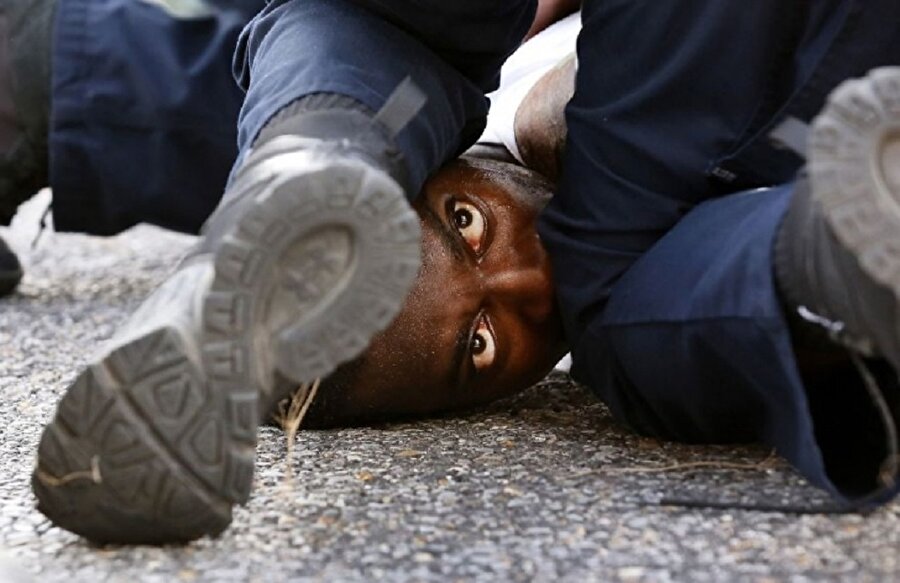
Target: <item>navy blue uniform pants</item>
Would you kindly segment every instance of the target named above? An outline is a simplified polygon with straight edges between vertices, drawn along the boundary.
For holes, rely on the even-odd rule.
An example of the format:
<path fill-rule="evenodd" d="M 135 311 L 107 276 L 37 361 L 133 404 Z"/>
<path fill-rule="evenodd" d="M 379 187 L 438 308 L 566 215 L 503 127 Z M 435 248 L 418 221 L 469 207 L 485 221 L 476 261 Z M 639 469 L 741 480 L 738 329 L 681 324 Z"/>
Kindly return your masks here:
<path fill-rule="evenodd" d="M 773 446 L 813 482 L 842 499 L 859 501 L 868 493 L 837 477 L 833 462 L 836 456 L 849 463 L 863 454 L 816 433 L 827 421 L 810 413 L 812 404 L 826 388 L 802 384 L 774 279 L 772 260 L 775 237 L 803 159 L 769 140 L 769 133 L 788 116 L 808 122 L 823 106 L 828 93 L 842 81 L 880 65 L 900 63 L 900 12 L 892 1 L 819 0 L 810 3 L 763 0 L 739 9 L 731 3 L 701 0 L 667 3 L 649 1 L 597 1 L 584 3 L 576 93 L 567 110 L 569 134 L 561 188 L 541 219 L 540 231 L 553 259 L 558 293 L 573 354 L 573 375 L 597 392 L 618 418 L 642 433 L 691 442 L 759 441 Z M 865 434 L 872 420 L 847 414 L 843 425 Z M 841 387 L 856 398 L 865 390 L 858 380 Z M 880 501 L 892 497 L 897 488 L 887 488 L 874 497 Z M 870 476 L 877 474 L 877 463 L 867 468 Z"/>
<path fill-rule="evenodd" d="M 348 95 L 377 111 L 402 79 L 409 76 L 431 97 L 423 110 L 396 139 L 405 156 L 413 189 L 417 191 L 429 173 L 480 136 L 489 106 L 483 94 L 497 86 L 500 66 L 530 26 L 536 5 L 533 0 L 458 0 L 450 3 L 432 0 L 204 0 L 209 11 L 187 15 L 146 0 L 59 0 L 53 62 L 53 95 L 50 148 L 56 228 L 104 235 L 118 233 L 138 221 L 195 233 L 218 203 L 233 165 L 250 148 L 261 129 L 281 109 L 300 97 L 325 91 Z"/>
<path fill-rule="evenodd" d="M 759 0 L 750 9 L 712 0 L 678 2 L 593 0 L 585 2 L 576 94 L 566 113 L 570 129 L 563 185 L 542 219 L 541 234 L 554 260 L 560 302 L 573 352 L 575 376 L 596 391 L 618 417 L 642 433 L 697 442 L 759 441 L 772 445 L 814 483 L 847 500 L 863 494 L 843 488 L 827 470 L 806 389 L 799 376 L 772 275 L 772 244 L 802 160 L 768 143 L 768 131 L 787 116 L 810 120 L 835 84 L 879 64 L 900 63 L 898 16 L 892 0 L 823 0 L 814 3 Z M 57 226 L 107 235 L 143 220 L 186 231 L 195 231 L 216 204 L 233 162 L 247 151 L 262 128 L 283 107 L 305 95 L 325 91 L 346 94 L 377 110 L 400 80 L 409 76 L 430 95 L 428 105 L 397 138 L 414 186 L 478 136 L 488 107 L 482 93 L 494 86 L 499 65 L 527 28 L 535 7 L 531 0 L 494 1 L 328 0 L 216 1 L 210 15 L 180 21 L 155 6 L 132 0 L 61 0 L 55 53 L 51 161 Z M 246 97 L 232 85 L 222 65 L 236 42 L 234 72 Z M 242 24 L 260 10 L 239 36 Z"/>

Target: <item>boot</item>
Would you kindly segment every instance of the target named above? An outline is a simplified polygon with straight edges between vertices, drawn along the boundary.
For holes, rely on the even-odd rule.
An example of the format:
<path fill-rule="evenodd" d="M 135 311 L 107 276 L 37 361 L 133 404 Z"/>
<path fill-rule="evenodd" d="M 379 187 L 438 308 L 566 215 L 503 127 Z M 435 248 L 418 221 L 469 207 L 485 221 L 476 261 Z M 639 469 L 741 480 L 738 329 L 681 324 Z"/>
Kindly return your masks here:
<path fill-rule="evenodd" d="M 900 67 L 875 69 L 866 78 L 848 81 L 835 89 L 822 113 L 814 120 L 808 142 L 807 174 L 798 183 L 775 244 L 775 277 L 786 305 L 796 350 L 840 350 L 859 368 L 858 378 L 869 395 L 870 403 L 880 421 L 884 458 L 878 479 L 880 488 L 890 490 L 898 480 L 897 373 L 900 369 Z M 894 382 L 883 382 L 884 375 L 872 374 L 870 362 L 886 361 L 893 370 Z M 821 346 L 824 337 L 829 347 Z"/>
<path fill-rule="evenodd" d="M 388 325 L 401 308 L 420 266 L 420 226 L 403 192 L 403 166 L 389 133 L 364 106 L 337 96 L 317 94 L 282 112 L 266 129 L 237 172 L 221 204 L 205 226 L 203 240 L 67 389 L 55 416 L 43 432 L 32 482 L 40 510 L 59 526 L 101 543 L 181 543 L 223 531 L 231 521 L 233 504 L 245 503 L 251 490 L 257 429 L 273 405 L 304 383 L 329 375 L 337 366 L 361 354 L 373 336 Z"/>
<path fill-rule="evenodd" d="M 807 179 L 800 180 L 776 242 L 775 258 L 777 279 L 789 304 L 802 308 L 807 320 L 813 315 L 830 324 L 832 335 L 844 345 L 865 356 L 883 356 L 900 369 L 900 236 L 900 67 L 874 70 L 867 78 L 845 82 L 833 92 L 825 109 L 814 122 L 809 140 Z"/>
<path fill-rule="evenodd" d="M 0 298 L 9 295 L 15 290 L 22 278 L 23 274 L 20 262 L 17 257 L 7 245 L 4 240 L 0 237 Z"/>

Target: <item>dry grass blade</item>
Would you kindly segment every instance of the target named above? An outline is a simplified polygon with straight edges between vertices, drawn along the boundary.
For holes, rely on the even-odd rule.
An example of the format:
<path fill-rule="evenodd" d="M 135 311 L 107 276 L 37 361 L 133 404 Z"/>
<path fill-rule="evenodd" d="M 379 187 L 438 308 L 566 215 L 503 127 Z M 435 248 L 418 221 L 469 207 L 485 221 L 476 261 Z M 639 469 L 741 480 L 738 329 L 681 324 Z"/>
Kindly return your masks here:
<path fill-rule="evenodd" d="M 290 398 L 279 404 L 279 413 L 276 417 L 276 421 L 280 424 L 285 433 L 287 442 L 286 471 L 288 483 L 291 483 L 293 476 L 293 459 L 296 436 L 321 384 L 321 378 L 313 382 L 301 385 Z"/>
<path fill-rule="evenodd" d="M 601 468 L 588 470 L 578 475 L 600 474 L 605 475 L 652 473 L 660 473 L 691 470 L 704 468 L 715 469 L 750 470 L 764 470 L 771 469 L 777 466 L 778 458 L 773 450 L 766 458 L 759 462 L 751 463 L 739 463 L 719 461 L 703 461 L 679 463 L 662 466 L 639 466 L 615 468 Z"/>

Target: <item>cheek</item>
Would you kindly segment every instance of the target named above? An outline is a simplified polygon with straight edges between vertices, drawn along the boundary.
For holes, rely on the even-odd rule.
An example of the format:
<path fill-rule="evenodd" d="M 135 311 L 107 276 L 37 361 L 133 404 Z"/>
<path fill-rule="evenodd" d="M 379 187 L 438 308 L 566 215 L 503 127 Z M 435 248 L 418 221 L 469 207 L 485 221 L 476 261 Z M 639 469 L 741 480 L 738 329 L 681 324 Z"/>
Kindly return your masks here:
<path fill-rule="evenodd" d="M 451 393 L 431 368 L 431 363 L 435 360 L 429 349 L 420 345 L 402 347 L 392 346 L 387 342 L 380 342 L 373 345 L 367 357 L 367 365 L 363 373 L 367 375 L 367 381 L 355 395 L 357 399 L 356 406 L 372 414 L 387 417 L 428 414 L 446 409 L 452 405 Z"/>
<path fill-rule="evenodd" d="M 524 388 L 542 379 L 553 367 L 565 351 L 561 321 L 555 311 L 553 315 L 539 323 L 530 322 L 514 317 L 508 327 L 511 343 L 511 351 L 506 367 L 505 375 L 508 380 L 504 385 L 515 385 L 519 388 Z"/>
<path fill-rule="evenodd" d="M 364 372 L 369 378 L 367 382 L 356 395 L 370 407 L 374 407 L 387 414 L 414 413 L 423 409 L 423 401 L 429 393 L 426 385 L 436 377 L 432 368 L 436 353 L 435 341 L 440 324 L 430 317 L 428 308 L 431 304 L 425 300 L 430 296 L 422 284 L 420 277 L 400 314 L 385 331 L 375 337 L 366 352 L 366 364 Z"/>
<path fill-rule="evenodd" d="M 378 344 L 385 345 L 378 347 L 384 350 L 419 346 L 434 333 L 434 329 L 437 324 L 435 309 L 436 299 L 449 292 L 446 275 L 441 267 L 446 261 L 445 253 L 432 229 L 423 224 L 422 255 L 422 265 L 416 280 L 405 301 L 402 309 L 390 326 L 380 336 Z M 440 300 L 436 303 L 441 304 L 445 300 Z"/>
<path fill-rule="evenodd" d="M 543 326 L 527 326 L 519 331 L 514 340 L 514 350 L 511 355 L 510 362 L 510 368 L 521 374 L 535 367 L 540 368 L 547 354 L 553 351 L 554 342 L 547 334 L 550 330 L 545 330 Z"/>
<path fill-rule="evenodd" d="M 354 408 L 373 414 L 387 415 L 404 413 L 417 392 L 413 386 L 416 376 L 415 355 L 408 347 L 396 344 L 389 335 L 376 337 L 366 354 L 366 362 L 359 372 L 359 382 L 350 396 Z"/>
<path fill-rule="evenodd" d="M 367 372 L 381 380 L 379 384 L 379 392 L 383 392 L 383 387 L 400 384 L 419 371 L 422 350 L 429 332 L 427 323 L 416 317 L 415 302 L 407 304 L 398 316 L 386 330 L 374 338 L 366 353 Z"/>

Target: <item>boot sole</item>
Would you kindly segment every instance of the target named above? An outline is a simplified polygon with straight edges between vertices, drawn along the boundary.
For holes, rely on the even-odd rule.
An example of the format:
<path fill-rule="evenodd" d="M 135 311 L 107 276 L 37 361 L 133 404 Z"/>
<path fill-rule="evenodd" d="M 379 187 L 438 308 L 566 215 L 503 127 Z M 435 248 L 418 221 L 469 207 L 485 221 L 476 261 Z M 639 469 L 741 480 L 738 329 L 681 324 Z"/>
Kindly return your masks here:
<path fill-rule="evenodd" d="M 900 344 L 896 328 L 890 322 L 895 318 L 896 306 L 900 306 L 900 67 L 888 67 L 873 70 L 865 77 L 844 82 L 833 91 L 826 106 L 813 123 L 808 146 L 808 170 L 813 197 L 818 201 L 826 223 L 839 243 L 857 263 L 862 275 L 881 287 L 878 292 L 869 296 L 879 298 L 878 305 L 858 308 L 871 313 L 888 328 L 877 333 L 880 349 L 860 347 L 865 352 L 882 352 L 895 366 L 900 365 L 900 357 L 896 349 Z M 864 283 L 850 281 L 846 294 L 854 295 L 853 288 Z"/>
<path fill-rule="evenodd" d="M 61 527 L 101 543 L 181 543 L 221 532 L 231 523 L 233 503 L 245 503 L 251 490 L 258 423 L 286 380 L 298 384 L 328 375 L 339 365 L 361 354 L 375 334 L 387 327 L 399 311 L 421 265 L 419 220 L 394 180 L 358 161 L 320 164 L 295 152 L 272 158 L 239 178 L 235 185 L 253 199 L 225 231 L 214 252 L 182 268 L 147 300 L 108 348 L 72 383 L 42 437 L 32 483 L 41 511 Z"/>

